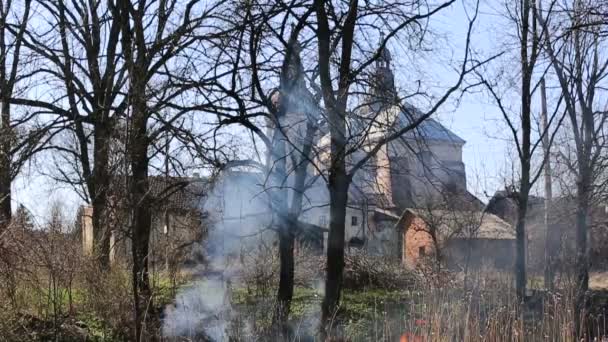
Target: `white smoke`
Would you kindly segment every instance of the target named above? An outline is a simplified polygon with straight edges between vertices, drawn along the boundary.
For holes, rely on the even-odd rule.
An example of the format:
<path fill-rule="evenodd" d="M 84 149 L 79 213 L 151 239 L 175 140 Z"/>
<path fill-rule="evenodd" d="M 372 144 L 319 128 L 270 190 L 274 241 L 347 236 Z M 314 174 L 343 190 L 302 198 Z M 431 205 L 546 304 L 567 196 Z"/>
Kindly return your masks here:
<path fill-rule="evenodd" d="M 242 271 L 238 258 L 246 249 L 253 248 L 260 239 L 274 238 L 274 234 L 266 229 L 270 224 L 271 219 L 259 174 L 248 172 L 227 172 L 216 184 L 203 205 L 203 212 L 209 214 L 204 224 L 210 225 L 203 247 L 207 265 L 200 265 L 195 281 L 179 291 L 173 304 L 164 309 L 162 332 L 165 337 L 194 337 L 198 339 L 204 338 L 214 341 L 228 341 L 228 330 L 231 318 L 235 314 L 230 301 L 230 286 Z"/>
<path fill-rule="evenodd" d="M 191 286 L 179 292 L 173 305 L 165 308 L 165 317 L 163 323 L 163 334 L 168 337 L 186 336 L 191 337 L 207 337 L 213 341 L 223 341 L 227 340 L 227 324 L 232 310 L 227 296 L 228 292 L 226 283 L 223 279 L 215 277 L 211 277 L 197 281 Z"/>

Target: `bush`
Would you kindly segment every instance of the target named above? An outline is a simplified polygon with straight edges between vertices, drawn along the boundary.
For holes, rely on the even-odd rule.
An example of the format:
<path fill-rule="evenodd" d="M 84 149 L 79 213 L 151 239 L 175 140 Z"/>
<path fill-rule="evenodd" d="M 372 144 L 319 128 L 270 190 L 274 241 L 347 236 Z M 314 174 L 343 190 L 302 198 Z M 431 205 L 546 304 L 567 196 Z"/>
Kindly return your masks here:
<path fill-rule="evenodd" d="M 422 279 L 420 274 L 403 266 L 398 260 L 394 260 L 383 257 L 369 255 L 365 253 L 354 253 L 346 255 L 345 259 L 344 282 L 345 289 L 358 290 L 369 288 L 378 288 L 388 290 L 397 290 L 413 288 L 418 284 L 423 284 Z"/>

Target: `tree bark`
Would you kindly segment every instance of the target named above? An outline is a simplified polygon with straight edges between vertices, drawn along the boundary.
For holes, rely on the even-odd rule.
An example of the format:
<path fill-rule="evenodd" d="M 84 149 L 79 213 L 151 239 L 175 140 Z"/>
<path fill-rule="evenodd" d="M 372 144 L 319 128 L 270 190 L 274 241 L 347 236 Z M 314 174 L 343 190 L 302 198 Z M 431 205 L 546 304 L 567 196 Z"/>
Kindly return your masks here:
<path fill-rule="evenodd" d="M 284 116 L 287 114 L 284 102 L 277 112 L 277 126 L 274 131 L 272 153 L 270 164 L 274 166 L 271 170 L 272 190 L 270 191 L 272 208 L 277 222 L 279 242 L 280 271 L 279 276 L 279 286 L 277 294 L 278 301 L 276 311 L 273 318 L 275 323 L 279 323 L 281 330 L 285 328 L 284 324 L 287 320 L 293 295 L 294 260 L 293 253 L 293 232 L 287 217 L 288 215 L 287 203 L 288 199 L 287 188 L 285 182 L 287 182 L 286 161 L 288 157 L 286 154 L 286 137 L 283 132 L 284 126 Z"/>
<path fill-rule="evenodd" d="M 286 220 L 287 225 L 279 230 L 279 243 L 280 265 L 279 285 L 277 293 L 277 298 L 278 302 L 277 309 L 275 313 L 274 321 L 279 324 L 283 334 L 288 335 L 287 323 L 294 291 L 294 279 L 295 269 L 294 246 L 295 242 L 294 233 L 295 226 L 290 214 L 290 219 Z"/>
<path fill-rule="evenodd" d="M 522 81 L 521 86 L 521 145 L 519 157 L 521 166 L 521 176 L 518 195 L 517 208 L 518 215 L 516 223 L 516 260 L 515 264 L 516 286 L 516 293 L 520 303 L 525 300 L 527 276 L 526 273 L 526 219 L 528 200 L 531 183 L 530 170 L 532 153 L 531 148 L 531 119 L 532 77 L 538 51 L 538 42 L 536 38 L 532 36 L 532 43 L 531 54 L 528 50 L 530 41 L 530 25 L 532 22 L 532 27 L 536 28 L 536 10 L 533 3 L 529 0 L 524 0 L 522 4 L 521 35 L 520 49 Z M 532 20 L 529 19 L 532 13 Z M 515 134 L 514 139 L 518 139 Z"/>
<path fill-rule="evenodd" d="M 135 299 L 136 337 L 138 341 L 143 338 L 145 321 L 150 319 L 151 310 L 153 306 L 149 278 L 148 261 L 151 224 L 151 216 L 149 196 L 149 187 L 148 172 L 149 162 L 147 153 L 148 145 L 146 131 L 147 121 L 145 115 L 145 102 L 137 102 L 133 107 L 133 124 L 131 128 L 130 144 L 128 149 L 132 174 L 129 180 L 129 187 L 131 199 L 131 216 L 132 249 L 133 263 L 132 270 Z"/>
<path fill-rule="evenodd" d="M 520 194 L 518 200 L 518 215 L 516 223 L 516 260 L 515 264 L 516 284 L 516 291 L 517 297 L 520 303 L 525 300 L 527 275 L 526 272 L 526 234 L 525 229 L 528 197 L 527 194 L 525 196 Z"/>
<path fill-rule="evenodd" d="M 576 279 L 575 320 L 577 336 L 582 337 L 585 332 L 586 319 L 587 315 L 587 296 L 589 277 L 589 268 L 587 240 L 588 228 L 587 220 L 589 209 L 589 202 L 588 200 L 589 194 L 586 175 L 582 175 L 579 180 L 577 188 L 576 230 L 576 261 L 575 263 L 577 272 Z"/>
<path fill-rule="evenodd" d="M 601 49 L 599 37 L 594 30 L 581 29 L 581 25 L 588 24 L 586 2 L 575 1 L 568 10 L 567 34 L 552 35 L 549 29 L 550 25 L 544 25 L 546 50 L 550 58 L 552 66 L 558 79 L 570 121 L 571 131 L 575 147 L 576 160 L 572 162 L 571 170 L 576 176 L 576 253 L 575 263 L 576 269 L 575 326 L 577 337 L 585 338 L 586 324 L 588 320 L 587 304 L 587 296 L 589 277 L 588 235 L 589 233 L 588 220 L 595 184 L 594 175 L 601 171 L 604 146 L 600 137 L 603 133 L 603 129 L 597 129 L 595 125 L 605 125 L 606 113 L 594 108 L 596 91 L 601 88 L 600 82 L 605 78 L 607 61 L 599 53 Z M 555 42 L 563 42 L 565 47 L 554 48 Z M 542 24 L 549 22 L 549 17 L 541 19 Z"/>
<path fill-rule="evenodd" d="M 576 260 L 575 264 L 577 272 L 576 279 L 575 320 L 577 336 L 581 337 L 585 336 L 588 317 L 588 312 L 587 294 L 589 287 L 589 280 L 588 233 L 588 218 L 590 211 L 591 200 L 593 184 L 592 169 L 595 158 L 593 156 L 594 137 L 596 137 L 593 112 L 589 107 L 582 105 L 582 123 L 584 134 L 582 141 L 582 146 L 577 147 L 577 160 L 578 168 L 577 191 L 576 226 Z"/>
<path fill-rule="evenodd" d="M 22 17 L 17 16 L 12 5 L 12 1 L 0 1 L 0 235 L 5 227 L 9 224 L 12 218 L 11 203 L 12 199 L 11 186 L 14 173 L 20 167 L 13 165 L 13 143 L 14 135 L 11 126 L 11 108 L 10 104 L 16 84 L 20 75 L 19 71 L 21 55 L 21 48 L 24 41 L 24 34 L 29 21 L 31 0 L 22 1 L 23 8 Z M 9 40 L 9 33 L 13 34 L 13 39 Z M 15 24 L 8 21 L 16 18 Z M 11 55 L 10 59 L 5 56 Z M 11 26 L 16 30 L 12 31 Z"/>
<path fill-rule="evenodd" d="M 135 9 L 128 0 L 122 0 L 121 5 L 121 16 L 122 46 L 124 50 L 125 60 L 129 73 L 129 88 L 130 108 L 131 114 L 129 122 L 127 149 L 127 157 L 129 161 L 131 174 L 128 178 L 129 202 L 131 218 L 130 230 L 132 235 L 132 255 L 133 261 L 132 270 L 134 298 L 135 328 L 135 341 L 144 340 L 145 336 L 144 332 L 146 320 L 151 319 L 150 313 L 153 306 L 149 277 L 148 261 L 151 224 L 151 214 L 149 194 L 149 182 L 148 175 L 149 161 L 148 150 L 150 142 L 147 134 L 148 112 L 146 93 L 147 79 L 145 33 L 143 28 L 144 22 L 142 5 Z M 130 27 L 130 20 L 135 27 Z"/>
<path fill-rule="evenodd" d="M 11 145 L 10 112 L 10 105 L 8 99 L 0 100 L 0 233 L 10 222 L 12 216 L 11 207 Z"/>
<path fill-rule="evenodd" d="M 278 320 L 285 328 L 287 322 L 294 291 L 295 263 L 294 251 L 295 241 L 295 236 L 299 229 L 299 219 L 302 209 L 302 204 L 310 156 L 312 151 L 313 143 L 313 138 L 317 129 L 313 123 L 309 121 L 307 125 L 306 133 L 298 164 L 296 168 L 295 177 L 293 184 L 293 195 L 286 223 L 288 228 L 279 232 L 279 242 L 281 266 L 280 272 L 279 285 L 277 296 L 279 305 L 276 314 Z"/>
<path fill-rule="evenodd" d="M 110 262 L 110 238 L 111 232 L 108 218 L 110 214 L 108 208 L 108 194 L 110 183 L 110 175 L 108 171 L 109 157 L 110 134 L 111 129 L 106 123 L 102 122 L 94 125 L 94 163 L 92 179 L 95 192 L 91 194 L 93 211 L 92 219 L 92 223 L 94 234 L 94 255 L 97 259 L 102 270 L 109 270 Z"/>
<path fill-rule="evenodd" d="M 345 231 L 345 219 L 348 195 L 349 181 L 345 167 L 345 161 L 342 157 L 332 163 L 333 168 L 330 172 L 329 183 L 328 185 L 330 194 L 330 216 L 329 233 L 327 247 L 327 264 L 325 290 L 325 294 L 322 306 L 322 325 L 323 333 L 328 333 L 327 329 L 331 329 L 331 321 L 337 311 L 341 295 L 343 277 L 344 263 Z M 342 144 L 338 142 L 337 144 L 332 143 L 332 151 L 335 149 Z"/>
<path fill-rule="evenodd" d="M 330 221 L 327 248 L 327 264 L 325 290 L 325 294 L 322 304 L 322 314 L 320 328 L 321 336 L 323 340 L 331 327 L 332 319 L 337 311 L 341 295 L 344 265 L 345 229 L 345 219 L 349 188 L 351 179 L 347 172 L 346 163 L 347 140 L 346 135 L 346 109 L 348 98 L 348 93 L 351 82 L 350 78 L 352 50 L 358 6 L 358 0 L 350 0 L 348 13 L 344 23 L 339 71 L 337 98 L 334 98 L 334 92 L 330 72 L 330 57 L 331 53 L 330 42 L 330 33 L 327 15 L 324 1 L 316 0 L 315 5 L 318 22 L 317 36 L 318 40 L 319 65 L 322 93 L 327 112 L 328 122 L 330 129 L 330 159 L 328 187 L 330 200 Z"/>

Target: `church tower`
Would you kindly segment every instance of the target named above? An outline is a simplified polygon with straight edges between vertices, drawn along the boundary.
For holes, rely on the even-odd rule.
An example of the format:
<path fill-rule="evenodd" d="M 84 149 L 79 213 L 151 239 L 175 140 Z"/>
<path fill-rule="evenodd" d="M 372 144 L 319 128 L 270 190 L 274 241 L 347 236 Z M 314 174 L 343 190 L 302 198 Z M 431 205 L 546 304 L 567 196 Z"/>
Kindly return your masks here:
<path fill-rule="evenodd" d="M 382 46 L 385 35 L 381 34 L 377 52 L 379 54 L 368 80 L 369 84 L 366 99 L 367 107 L 364 120 L 373 119 L 374 128 L 370 132 L 368 138 L 372 144 L 378 138 L 386 134 L 395 119 L 395 113 L 399 111 L 397 94 L 395 84 L 394 75 L 391 64 L 392 62 L 392 57 L 386 46 Z M 394 197 L 392 163 L 393 156 L 389 153 L 389 147 L 386 143 L 380 149 L 372 160 L 371 170 L 371 176 L 373 184 L 373 196 L 381 207 L 387 208 L 391 208 L 395 207 Z M 367 126 L 372 123 L 366 123 Z"/>
<path fill-rule="evenodd" d="M 379 56 L 375 63 L 375 68 L 370 77 L 369 82 L 370 84 L 368 98 L 369 105 L 372 110 L 376 111 L 384 109 L 397 103 L 397 96 L 394 79 L 394 74 L 391 66 L 392 58 L 390 53 L 386 46 L 382 46 L 384 39 L 384 34 L 381 34 L 378 48 L 379 50 Z"/>
<path fill-rule="evenodd" d="M 267 136 L 275 138 L 277 125 L 278 123 L 282 129 L 279 134 L 285 141 L 287 155 L 291 155 L 294 146 L 301 147 L 306 142 L 307 136 L 307 126 L 312 122 L 316 122 L 318 115 L 318 109 L 315 105 L 314 98 L 308 89 L 305 71 L 302 63 L 301 56 L 302 47 L 299 42 L 297 36 L 292 34 L 286 45 L 285 58 L 281 67 L 280 74 L 280 85 L 270 94 L 270 99 L 275 110 L 267 118 Z M 292 33 L 295 28 L 292 24 Z"/>
<path fill-rule="evenodd" d="M 305 121 L 306 101 L 310 95 L 306 85 L 305 72 L 301 60 L 301 46 L 296 36 L 290 38 L 286 45 L 285 57 L 280 72 L 280 85 L 270 94 L 270 99 L 275 110 L 268 119 L 269 132 L 273 131 L 277 122 L 281 122 L 281 126 L 287 131 L 298 121 Z M 292 30 L 294 29 L 292 24 Z"/>

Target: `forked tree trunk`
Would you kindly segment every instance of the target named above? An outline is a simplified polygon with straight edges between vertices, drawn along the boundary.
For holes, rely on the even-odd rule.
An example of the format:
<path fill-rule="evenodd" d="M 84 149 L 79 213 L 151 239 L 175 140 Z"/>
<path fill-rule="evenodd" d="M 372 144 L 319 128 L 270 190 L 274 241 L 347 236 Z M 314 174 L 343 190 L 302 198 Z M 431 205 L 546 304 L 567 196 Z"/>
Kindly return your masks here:
<path fill-rule="evenodd" d="M 142 341 L 153 337 L 146 338 L 144 331 L 146 321 L 153 318 L 150 314 L 153 307 L 148 268 L 149 246 L 151 226 L 151 211 L 150 207 L 148 170 L 149 166 L 148 148 L 150 143 L 148 135 L 148 110 L 146 94 L 147 77 L 146 60 L 146 50 L 143 26 L 143 14 L 140 10 L 133 11 L 130 1 L 124 0 L 120 3 L 122 19 L 121 23 L 122 41 L 126 63 L 129 73 L 130 118 L 129 123 L 127 150 L 127 157 L 129 161 L 131 174 L 128 178 L 129 201 L 131 218 L 130 231 L 132 238 L 132 282 L 134 297 L 135 341 Z M 132 31 L 130 26 L 131 21 L 134 26 Z"/>
<path fill-rule="evenodd" d="M 348 197 L 348 191 L 351 179 L 346 168 L 347 135 L 346 118 L 349 87 L 351 83 L 350 76 L 352 49 L 358 10 L 358 0 L 349 1 L 348 13 L 344 21 L 343 35 L 341 43 L 342 47 L 340 63 L 338 87 L 335 98 L 330 72 L 330 59 L 331 53 L 329 24 L 324 2 L 320 0 L 314 0 L 318 21 L 317 30 L 320 77 L 323 97 L 327 110 L 328 124 L 330 128 L 330 158 L 328 187 L 330 203 L 329 214 L 330 219 L 327 249 L 327 259 L 325 293 L 322 305 L 322 313 L 320 330 L 322 340 L 331 332 L 332 320 L 338 309 L 343 281 L 345 236 L 345 220 Z"/>
<path fill-rule="evenodd" d="M 308 122 L 304 144 L 302 148 L 299 163 L 296 168 L 292 199 L 287 218 L 287 229 L 280 231 L 279 238 L 280 257 L 281 263 L 279 285 L 277 296 L 279 305 L 275 317 L 275 321 L 286 327 L 294 291 L 295 265 L 294 246 L 295 248 L 295 237 L 296 233 L 299 229 L 299 219 L 302 209 L 302 205 L 308 168 L 308 161 L 311 154 L 313 143 L 313 137 L 316 132 L 316 128 L 313 123 Z"/>
<path fill-rule="evenodd" d="M 281 328 L 283 339 L 291 339 L 291 332 L 287 323 L 294 291 L 295 263 L 294 251 L 295 243 L 295 237 L 299 229 L 298 220 L 302 210 L 302 199 L 304 194 L 307 175 L 307 170 L 313 144 L 313 137 L 316 132 L 311 113 L 306 112 L 314 107 L 313 102 L 308 102 L 310 94 L 306 87 L 304 71 L 300 58 L 300 48 L 297 37 L 299 30 L 294 26 L 287 47 L 287 53 L 281 69 L 281 82 L 279 107 L 276 114 L 278 120 L 284 119 L 286 115 L 304 115 L 308 118 L 306 124 L 306 132 L 304 137 L 296 136 L 300 133 L 297 126 L 283 125 L 277 128 L 273 140 L 274 157 L 272 162 L 275 166 L 279 191 L 273 205 L 279 211 L 279 244 L 280 264 L 279 285 L 277 295 L 278 305 L 273 317 L 273 326 Z M 296 163 L 292 167 L 295 171 L 295 177 L 288 177 L 286 168 L 288 159 Z M 287 206 L 290 189 L 292 194 L 292 199 L 289 209 Z M 286 188 L 284 183 L 293 180 Z"/>

